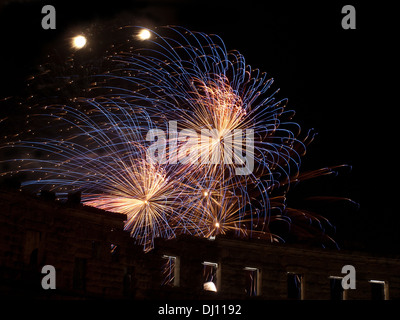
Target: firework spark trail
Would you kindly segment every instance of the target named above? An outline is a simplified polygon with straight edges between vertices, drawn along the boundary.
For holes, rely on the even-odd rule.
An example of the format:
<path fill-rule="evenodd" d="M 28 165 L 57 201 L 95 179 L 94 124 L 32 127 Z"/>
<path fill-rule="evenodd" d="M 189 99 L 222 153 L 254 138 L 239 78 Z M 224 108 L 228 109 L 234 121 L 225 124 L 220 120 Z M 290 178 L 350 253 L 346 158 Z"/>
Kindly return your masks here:
<path fill-rule="evenodd" d="M 148 251 L 157 237 L 171 238 L 181 233 L 207 237 L 234 232 L 237 236 L 265 238 L 276 242 L 284 239 L 271 231 L 269 226 L 272 221 L 283 221 L 290 225 L 301 219 L 315 222 L 323 229 L 323 219 L 306 211 L 286 208 L 286 195 L 291 183 L 332 173 L 334 168 L 326 168 L 303 174 L 298 171 L 307 146 L 313 139 L 311 132 L 303 139 L 299 139 L 300 126 L 291 120 L 295 112 L 286 109 L 287 99 L 275 99 L 278 89 L 267 95 L 273 83 L 273 79 L 246 64 L 244 57 L 237 51 L 228 52 L 221 38 L 177 27 L 163 28 L 164 36 L 150 30 L 150 37 L 140 49 L 126 49 L 105 58 L 109 69 L 91 76 L 94 85 L 84 92 L 92 97 L 70 98 L 68 105 L 45 105 L 36 116 L 29 115 L 29 121 L 41 121 L 49 125 L 42 138 L 37 138 L 32 131 L 29 139 L 4 144 L 1 149 L 14 148 L 29 151 L 23 156 L 3 163 L 18 163 L 19 167 L 3 174 L 34 171 L 33 178 L 23 182 L 23 187 L 39 189 L 48 188 L 62 194 L 72 190 L 82 190 L 84 204 L 128 215 L 125 228 Z M 151 147 L 148 134 L 153 130 L 165 133 L 165 148 L 158 150 L 158 158 L 166 159 L 165 164 L 148 157 Z M 238 168 L 251 158 L 255 165 L 245 174 L 237 174 Z M 243 145 L 243 133 L 247 137 L 251 135 L 252 148 Z M 135 33 L 142 28 L 120 28 L 121 32 Z M 45 158 L 35 158 L 34 150 L 45 154 Z M 175 121 L 177 133 L 171 131 L 171 122 Z M 206 140 L 200 134 L 205 131 L 209 133 Z M 299 226 L 301 233 L 306 229 Z"/>
<path fill-rule="evenodd" d="M 300 154 L 297 149 L 305 151 L 304 143 L 297 139 L 298 134 L 284 127 L 298 125 L 291 122 L 284 123 L 280 120 L 293 112 L 285 110 L 286 100 L 276 101 L 274 97 L 277 91 L 266 97 L 262 96 L 273 84 L 273 79 L 268 79 L 266 74 L 252 69 L 246 64 L 243 56 L 237 52 L 227 52 L 222 41 L 217 36 L 218 44 L 212 38 L 202 33 L 194 33 L 182 28 L 172 28 L 174 35 L 170 38 L 155 36 L 158 41 L 153 42 L 155 49 L 143 49 L 137 54 L 123 55 L 116 60 L 125 63 L 127 69 L 135 75 L 145 72 L 146 82 L 135 98 L 141 98 L 142 92 L 156 92 L 155 98 L 151 103 L 156 113 L 162 110 L 167 119 L 178 119 L 182 129 L 189 129 L 188 134 L 195 131 L 194 141 L 202 130 L 207 129 L 214 133 L 209 144 L 195 144 L 199 149 L 190 153 L 194 158 L 189 162 L 196 163 L 196 159 L 209 156 L 216 165 L 196 165 L 195 171 L 203 170 L 205 179 L 213 179 L 217 181 L 227 181 L 226 176 L 230 177 L 229 186 L 242 191 L 242 198 L 247 201 L 238 206 L 242 209 L 250 199 L 246 198 L 248 185 L 257 189 L 262 198 L 260 201 L 261 217 L 267 217 L 269 208 L 268 191 L 275 183 L 275 179 L 289 181 L 291 175 L 296 175 L 300 166 Z M 213 159 L 225 154 L 224 140 L 236 130 L 253 129 L 256 137 L 254 154 L 250 155 L 257 163 L 255 170 L 247 178 L 234 174 L 239 159 L 235 158 L 236 153 L 229 166 L 219 164 L 229 162 L 220 157 L 219 162 Z M 147 70 L 153 70 L 148 75 Z"/>
<path fill-rule="evenodd" d="M 155 113 L 167 113 L 166 117 L 175 120 L 182 120 L 182 125 L 190 129 L 195 129 L 199 132 L 203 129 L 216 129 L 219 135 L 223 135 L 236 129 L 254 128 L 256 136 L 269 136 L 269 140 L 260 140 L 256 158 L 261 162 L 261 167 L 275 169 L 283 163 L 282 171 L 288 171 L 289 163 L 294 162 L 297 170 L 300 164 L 300 157 L 293 148 L 294 143 L 301 143 L 292 131 L 284 128 L 284 124 L 279 120 L 285 112 L 286 99 L 275 102 L 274 95 L 278 90 L 260 101 L 255 101 L 270 88 L 274 79 L 267 79 L 266 73 L 260 74 L 259 70 L 253 70 L 246 64 L 243 56 L 238 53 L 228 53 L 222 41 L 217 37 L 219 44 L 214 43 L 212 38 L 202 33 L 194 33 L 182 28 L 168 28 L 180 37 L 179 39 L 162 37 L 155 33 L 154 39 L 160 38 L 158 42 L 152 42 L 157 49 L 144 49 L 136 53 L 131 53 L 115 57 L 116 61 L 124 64 L 123 73 L 129 72 L 133 76 L 118 76 L 115 71 L 110 73 L 108 77 L 133 81 L 141 87 L 137 90 L 130 93 L 130 99 L 143 99 L 148 100 Z M 139 82 L 143 79 L 137 75 L 145 77 L 145 81 Z"/>
<path fill-rule="evenodd" d="M 108 190 L 104 190 L 105 194 L 94 194 L 86 196 L 84 200 L 85 204 L 109 211 L 123 213 L 127 215 L 127 220 L 124 228 L 131 231 L 131 235 L 148 248 L 152 248 L 154 238 L 162 236 L 166 238 L 174 236 L 174 226 L 170 223 L 179 218 L 180 207 L 182 207 L 183 194 L 184 190 L 181 189 L 176 181 L 169 179 L 166 173 L 158 166 L 148 163 L 143 159 L 129 166 L 123 171 L 122 180 L 115 181 L 113 186 Z"/>
<path fill-rule="evenodd" d="M 296 174 L 299 168 L 301 156 L 295 148 L 306 149 L 302 141 L 296 139 L 297 134 L 284 127 L 293 123 L 282 123 L 281 118 L 292 111 L 285 111 L 286 100 L 275 101 L 274 95 L 277 91 L 266 97 L 261 97 L 272 85 L 274 79 L 268 79 L 266 74 L 252 69 L 246 64 L 243 56 L 237 52 L 227 52 L 221 39 L 215 36 L 216 41 L 204 33 L 194 33 L 182 28 L 168 28 L 174 34 L 170 37 L 162 37 L 154 32 L 152 47 L 114 57 L 115 61 L 124 64 L 124 68 L 111 72 L 108 76 L 119 81 L 128 81 L 137 85 L 137 90 L 126 95 L 128 85 L 124 85 L 122 93 L 126 99 L 136 101 L 141 99 L 146 101 L 154 114 L 163 114 L 165 119 L 177 120 L 189 139 L 196 141 L 200 132 L 205 129 L 213 132 L 210 144 L 195 144 L 190 152 L 192 164 L 208 155 L 214 165 L 195 166 L 195 170 L 203 170 L 205 179 L 226 180 L 226 176 L 232 176 L 230 186 L 235 186 L 246 193 L 249 183 L 259 189 L 258 193 L 264 197 L 261 201 L 262 217 L 267 216 L 269 208 L 268 199 L 268 190 L 275 182 L 275 178 L 289 180 L 291 174 Z M 255 151 L 250 157 L 258 162 L 254 172 L 247 177 L 239 177 L 233 171 L 240 161 L 235 153 L 230 166 L 220 166 L 221 162 L 226 164 L 224 141 L 236 130 L 249 130 L 255 130 Z M 113 94 L 118 86 L 112 86 Z M 195 136 L 190 136 L 193 131 Z M 244 208 L 244 204 L 238 207 Z"/>
<path fill-rule="evenodd" d="M 141 130 L 152 128 L 148 117 L 136 114 L 125 108 L 116 108 L 115 101 L 110 104 L 114 107 L 109 109 L 110 99 L 100 100 L 107 105 L 89 100 L 80 102 L 88 104 L 88 111 L 80 111 L 76 108 L 67 106 L 47 106 L 45 118 L 56 119 L 61 128 L 73 127 L 73 134 L 61 139 L 40 139 L 36 141 L 21 141 L 10 144 L 15 148 L 34 150 L 40 150 L 51 158 L 30 160 L 28 156 L 24 158 L 11 160 L 22 162 L 18 172 L 29 172 L 34 170 L 38 178 L 23 182 L 22 187 L 31 187 L 38 192 L 42 188 L 54 190 L 60 195 L 73 190 L 83 190 L 83 203 L 106 210 L 128 215 L 125 227 L 138 242 L 144 245 L 145 250 L 152 248 L 154 238 L 161 236 L 167 238 L 174 236 L 174 224 L 179 224 L 184 203 L 191 203 L 187 187 L 179 182 L 187 172 L 181 169 L 173 171 L 147 161 L 145 156 L 146 152 L 142 138 Z M 64 116 L 60 117 L 56 110 L 62 110 Z M 146 123 L 148 127 L 144 128 L 139 123 Z"/>

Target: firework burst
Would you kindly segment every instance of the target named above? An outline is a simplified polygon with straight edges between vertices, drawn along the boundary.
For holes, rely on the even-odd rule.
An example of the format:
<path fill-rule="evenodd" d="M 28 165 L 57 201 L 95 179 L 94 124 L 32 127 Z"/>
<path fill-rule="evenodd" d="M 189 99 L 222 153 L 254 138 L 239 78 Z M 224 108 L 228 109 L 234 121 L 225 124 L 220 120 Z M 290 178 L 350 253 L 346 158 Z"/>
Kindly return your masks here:
<path fill-rule="evenodd" d="M 21 185 L 38 191 L 44 188 L 56 191 L 61 198 L 69 191 L 81 190 L 84 204 L 106 210 L 126 214 L 125 228 L 148 251 L 157 237 L 171 238 L 182 232 L 204 237 L 233 233 L 238 236 L 264 238 L 279 242 L 284 239 L 270 230 L 271 221 L 283 221 L 290 225 L 302 218 L 320 226 L 319 230 L 323 233 L 323 218 L 304 211 L 287 208 L 285 198 L 292 182 L 332 173 L 334 168 L 327 168 L 304 174 L 299 173 L 301 159 L 314 136 L 310 133 L 300 140 L 300 126 L 291 120 L 295 112 L 286 109 L 287 99 L 276 100 L 277 89 L 268 94 L 274 80 L 246 64 L 244 57 L 236 51 L 228 52 L 219 37 L 189 31 L 178 26 L 162 29 L 163 34 L 148 30 L 146 39 L 135 40 L 127 36 L 119 51 L 106 56 L 101 65 L 108 69 L 101 72 L 93 72 L 87 78 L 92 85 L 82 89 L 82 97 L 68 97 L 68 103 L 48 104 L 36 103 L 28 116 L 26 132 L 14 136 L 0 148 L 26 150 L 20 157 L 2 161 L 3 165 L 17 165 L 2 174 L 7 175 L 25 172 L 31 175 Z M 122 34 L 139 34 L 138 28 L 119 28 Z M 139 41 L 143 47 L 135 48 Z"/>

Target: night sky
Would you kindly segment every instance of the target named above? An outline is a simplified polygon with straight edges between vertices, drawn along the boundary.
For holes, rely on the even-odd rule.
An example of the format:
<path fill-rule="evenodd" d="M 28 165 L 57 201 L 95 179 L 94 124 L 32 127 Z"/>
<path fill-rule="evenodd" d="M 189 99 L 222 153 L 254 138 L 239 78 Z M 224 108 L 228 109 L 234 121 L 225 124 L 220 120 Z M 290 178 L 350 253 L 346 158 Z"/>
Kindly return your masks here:
<path fill-rule="evenodd" d="M 398 36 L 394 37 L 394 23 L 390 16 L 394 10 L 382 2 L 372 5 L 359 1 L 327 3 L 323 2 L 291 2 L 264 1 L 243 1 L 241 5 L 231 1 L 121 1 L 12 1 L 1 3 L 0 20 L 1 43 L 0 62 L 2 85 L 0 91 L 0 97 L 24 95 L 27 80 L 37 64 L 42 62 L 46 51 L 72 32 L 77 32 L 93 23 L 101 24 L 104 20 L 148 27 L 167 25 L 181 25 L 191 30 L 218 34 L 224 41 L 228 50 L 236 49 L 246 57 L 247 64 L 266 72 L 275 79 L 275 86 L 280 88 L 279 98 L 289 98 L 289 108 L 296 110 L 295 120 L 300 123 L 304 131 L 313 128 L 319 133 L 309 148 L 303 162 L 303 169 L 314 169 L 330 165 L 349 164 L 353 170 L 342 170 L 336 178 L 328 177 L 308 183 L 300 190 L 297 196 L 325 195 L 344 196 L 352 199 L 360 204 L 359 210 L 347 205 L 327 209 L 327 216 L 337 227 L 337 240 L 343 248 L 363 248 L 380 252 L 400 251 L 400 220 L 397 202 L 398 151 L 396 94 L 398 90 L 390 87 L 391 79 L 395 79 L 393 57 Z M 56 30 L 43 30 L 41 26 L 41 7 L 50 3 L 56 7 Z M 343 30 L 341 26 L 341 7 L 351 3 L 356 9 L 356 30 Z M 0 119 L 15 111 L 10 103 L 1 105 Z"/>

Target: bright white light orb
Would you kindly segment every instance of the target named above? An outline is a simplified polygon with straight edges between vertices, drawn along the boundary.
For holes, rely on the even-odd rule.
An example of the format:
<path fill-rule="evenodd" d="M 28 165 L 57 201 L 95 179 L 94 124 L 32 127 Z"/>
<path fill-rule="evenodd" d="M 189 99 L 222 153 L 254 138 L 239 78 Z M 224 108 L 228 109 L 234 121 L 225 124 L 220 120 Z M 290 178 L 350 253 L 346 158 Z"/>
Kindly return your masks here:
<path fill-rule="evenodd" d="M 150 31 L 146 29 L 143 29 L 139 32 L 138 37 L 141 40 L 146 40 L 150 38 L 151 36 L 151 35 Z"/>
<path fill-rule="evenodd" d="M 85 37 L 81 35 L 79 35 L 73 38 L 73 42 L 72 42 L 74 47 L 78 49 L 79 49 L 83 48 L 86 44 L 87 41 Z"/>

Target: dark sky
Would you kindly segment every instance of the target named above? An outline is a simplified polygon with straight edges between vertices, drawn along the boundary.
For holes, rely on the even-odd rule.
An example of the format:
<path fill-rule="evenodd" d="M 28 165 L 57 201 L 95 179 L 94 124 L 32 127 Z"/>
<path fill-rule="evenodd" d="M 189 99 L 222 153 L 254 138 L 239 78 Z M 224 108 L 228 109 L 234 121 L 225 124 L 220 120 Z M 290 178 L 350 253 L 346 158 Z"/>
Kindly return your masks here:
<path fill-rule="evenodd" d="M 21 94 L 25 88 L 25 82 L 36 64 L 40 62 L 48 48 L 67 33 L 87 26 L 91 23 L 114 19 L 148 27 L 172 24 L 184 26 L 192 30 L 218 34 L 224 41 L 228 49 L 238 49 L 246 58 L 248 64 L 267 72 L 275 79 L 276 86 L 281 88 L 280 96 L 289 98 L 289 107 L 297 112 L 295 120 L 306 130 L 313 127 L 318 133 L 316 140 L 310 146 L 304 161 L 304 168 L 309 169 L 345 163 L 352 166 L 352 171 L 343 171 L 336 179 L 317 180 L 314 194 L 325 194 L 349 197 L 361 204 L 359 210 L 340 210 L 334 215 L 328 216 L 336 225 L 345 248 L 347 242 L 361 243 L 370 249 L 382 251 L 395 249 L 400 252 L 400 220 L 397 208 L 397 178 L 398 174 L 396 120 L 396 92 L 390 85 L 394 64 L 394 49 L 398 36 L 394 36 L 395 24 L 391 16 L 395 10 L 385 3 L 367 4 L 363 1 L 308 2 L 266 1 L 242 1 L 240 5 L 230 1 L 121 1 L 11 1 L 4 3 L 0 13 L 0 26 L 1 38 L 0 63 L 2 83 L 0 93 L 2 97 Z M 57 30 L 42 30 L 41 25 L 41 8 L 46 4 L 52 4 L 56 7 Z M 356 30 L 343 30 L 341 26 L 341 7 L 350 3 L 356 7 Z M 4 106 L 0 113 L 3 118 L 10 110 Z"/>

